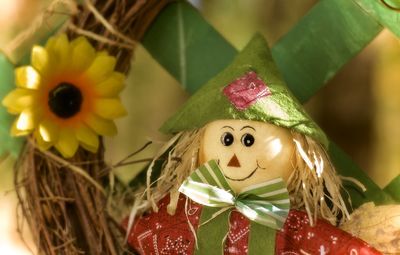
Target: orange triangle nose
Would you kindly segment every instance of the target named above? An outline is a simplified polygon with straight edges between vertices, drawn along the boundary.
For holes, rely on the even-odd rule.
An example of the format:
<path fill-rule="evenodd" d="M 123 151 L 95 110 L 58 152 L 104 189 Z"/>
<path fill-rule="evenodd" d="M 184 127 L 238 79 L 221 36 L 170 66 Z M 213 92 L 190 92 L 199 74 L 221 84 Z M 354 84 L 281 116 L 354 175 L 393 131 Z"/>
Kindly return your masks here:
<path fill-rule="evenodd" d="M 227 166 L 234 167 L 241 167 L 240 163 L 236 155 L 234 154 L 232 158 L 230 160 Z"/>

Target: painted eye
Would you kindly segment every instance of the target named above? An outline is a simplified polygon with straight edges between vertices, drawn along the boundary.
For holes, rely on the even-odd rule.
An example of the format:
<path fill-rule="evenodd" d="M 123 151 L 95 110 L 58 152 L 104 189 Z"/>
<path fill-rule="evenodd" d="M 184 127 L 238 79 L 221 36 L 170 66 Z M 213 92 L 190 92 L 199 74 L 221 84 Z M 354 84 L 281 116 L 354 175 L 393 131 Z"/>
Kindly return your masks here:
<path fill-rule="evenodd" d="M 255 141 L 255 139 L 253 135 L 247 133 L 242 136 L 241 141 L 244 146 L 249 147 L 253 145 Z"/>
<path fill-rule="evenodd" d="M 234 137 L 233 136 L 230 132 L 226 132 L 222 134 L 221 138 L 221 142 L 224 146 L 228 146 L 232 145 L 234 141 Z"/>

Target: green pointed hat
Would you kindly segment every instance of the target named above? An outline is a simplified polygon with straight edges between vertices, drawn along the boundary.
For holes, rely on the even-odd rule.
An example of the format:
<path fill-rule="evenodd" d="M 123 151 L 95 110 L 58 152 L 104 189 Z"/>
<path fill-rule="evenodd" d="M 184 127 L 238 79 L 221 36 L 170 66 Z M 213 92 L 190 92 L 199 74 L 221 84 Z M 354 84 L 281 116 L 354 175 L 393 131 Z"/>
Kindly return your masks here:
<path fill-rule="evenodd" d="M 302 106 L 290 92 L 282 78 L 273 60 L 267 44 L 263 37 L 257 34 L 237 56 L 229 66 L 209 81 L 190 98 L 176 114 L 172 117 L 160 128 L 163 133 L 175 133 L 186 130 L 191 130 L 203 127 L 208 123 L 215 120 L 229 119 L 248 120 L 267 122 L 290 129 L 310 137 L 319 142 L 327 148 L 328 140 L 325 134 L 304 110 Z"/>

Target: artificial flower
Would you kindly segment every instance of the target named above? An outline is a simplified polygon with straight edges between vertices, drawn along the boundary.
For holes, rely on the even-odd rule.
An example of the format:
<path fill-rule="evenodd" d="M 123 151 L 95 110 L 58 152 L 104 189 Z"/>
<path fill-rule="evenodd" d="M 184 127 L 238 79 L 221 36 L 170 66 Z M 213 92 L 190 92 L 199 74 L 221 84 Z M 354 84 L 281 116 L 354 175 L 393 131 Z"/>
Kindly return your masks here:
<path fill-rule="evenodd" d="M 31 65 L 16 68 L 15 73 L 16 84 L 17 88 L 9 93 L 3 100 L 3 104 L 11 114 L 18 115 L 11 129 L 11 135 L 18 136 L 32 134 L 41 150 L 46 150 L 53 146 L 66 158 L 72 157 L 80 146 L 91 152 L 97 152 L 99 145 L 99 135 L 106 136 L 115 135 L 117 131 L 114 119 L 124 116 L 126 112 L 120 100 L 119 95 L 124 86 L 125 76 L 121 73 L 114 71 L 116 59 L 105 52 L 97 52 L 83 36 L 69 42 L 67 35 L 63 34 L 56 37 L 50 38 L 44 47 L 34 46 L 31 53 Z"/>

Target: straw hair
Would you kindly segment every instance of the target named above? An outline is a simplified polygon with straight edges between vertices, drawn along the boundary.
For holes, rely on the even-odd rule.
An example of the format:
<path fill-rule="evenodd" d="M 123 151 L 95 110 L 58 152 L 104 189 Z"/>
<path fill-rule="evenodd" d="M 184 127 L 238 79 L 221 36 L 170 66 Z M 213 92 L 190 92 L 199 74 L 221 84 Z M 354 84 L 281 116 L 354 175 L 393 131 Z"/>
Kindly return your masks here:
<path fill-rule="evenodd" d="M 291 200 L 292 209 L 298 209 L 305 210 L 309 217 L 312 226 L 318 217 L 328 220 L 331 224 L 336 225 L 338 216 L 342 216 L 347 219 L 349 215 L 343 199 L 340 193 L 342 186 L 340 177 L 336 173 L 323 146 L 308 137 L 298 133 L 292 132 L 295 149 L 294 154 L 291 159 L 293 168 L 293 171 L 288 181 L 288 189 Z M 159 200 L 169 193 L 171 198 L 168 207 L 168 211 L 172 216 L 175 212 L 179 195 L 178 189 L 182 183 L 198 166 L 198 155 L 201 137 L 203 133 L 203 129 L 192 131 L 185 131 L 180 133 L 175 137 L 168 144 L 171 149 L 168 154 L 168 158 L 164 164 L 160 175 L 155 184 L 151 184 L 150 180 L 152 173 L 152 164 L 148 170 L 148 180 L 146 193 L 148 201 L 142 200 L 140 208 L 146 208 L 146 204 L 150 204 L 154 211 L 158 211 L 157 204 Z M 159 156 L 167 152 L 168 148 L 163 148 Z"/>
<path fill-rule="evenodd" d="M 302 209 L 307 211 L 311 225 L 314 225 L 317 218 L 322 218 L 329 221 L 332 225 L 336 225 L 339 216 L 343 216 L 344 220 L 349 218 L 349 214 L 341 194 L 342 182 L 327 154 L 323 146 L 312 139 L 296 132 L 292 132 L 295 149 L 294 156 L 292 157 L 293 171 L 288 181 L 288 189 L 292 207 L 294 209 Z"/>
<path fill-rule="evenodd" d="M 173 145 L 171 150 L 168 153 L 168 158 L 164 164 L 160 175 L 156 182 L 156 186 L 153 188 L 150 183 L 153 163 L 149 166 L 147 174 L 147 199 L 150 203 L 154 211 L 158 211 L 157 202 L 168 193 L 170 194 L 170 203 L 168 206 L 168 211 L 171 215 L 175 213 L 176 208 L 179 196 L 179 192 L 178 189 L 183 182 L 198 166 L 198 158 L 200 143 L 200 139 L 204 129 L 182 132 L 175 136 L 172 140 Z M 158 155 L 159 156 L 163 155 L 172 146 L 165 146 Z M 172 145 L 170 141 L 167 145 Z M 157 156 L 153 162 L 159 158 Z"/>

